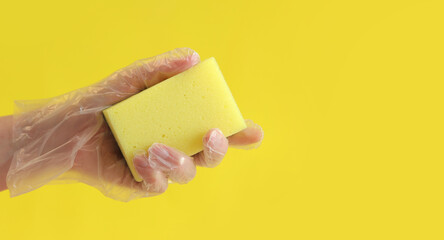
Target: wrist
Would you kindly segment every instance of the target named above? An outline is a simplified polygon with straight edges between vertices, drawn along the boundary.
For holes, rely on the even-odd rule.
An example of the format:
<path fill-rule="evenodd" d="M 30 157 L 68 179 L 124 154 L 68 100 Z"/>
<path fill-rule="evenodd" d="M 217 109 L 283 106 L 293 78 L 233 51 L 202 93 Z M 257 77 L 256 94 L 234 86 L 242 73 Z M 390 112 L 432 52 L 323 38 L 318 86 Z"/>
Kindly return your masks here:
<path fill-rule="evenodd" d="M 12 128 L 13 126 L 13 115 L 6 116 L 0 117 L 0 191 L 7 189 L 6 182 L 6 176 L 10 166 L 12 160 L 13 154 Z"/>

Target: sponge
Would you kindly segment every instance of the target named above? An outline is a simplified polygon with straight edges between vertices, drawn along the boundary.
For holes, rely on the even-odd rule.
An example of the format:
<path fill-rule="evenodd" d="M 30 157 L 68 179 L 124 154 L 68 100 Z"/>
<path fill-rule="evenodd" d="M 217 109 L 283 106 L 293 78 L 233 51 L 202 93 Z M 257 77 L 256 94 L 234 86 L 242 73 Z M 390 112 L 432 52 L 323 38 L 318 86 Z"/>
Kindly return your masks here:
<path fill-rule="evenodd" d="M 106 120 L 135 179 L 140 182 L 141 178 L 135 169 L 132 160 L 136 151 L 146 150 L 154 143 L 162 143 L 180 150 L 190 156 L 203 150 L 202 139 L 208 130 L 215 128 L 219 128 L 225 136 L 229 136 L 246 128 L 245 122 L 227 85 L 215 59 L 211 57 L 189 69 L 108 108 L 103 111 Z"/>

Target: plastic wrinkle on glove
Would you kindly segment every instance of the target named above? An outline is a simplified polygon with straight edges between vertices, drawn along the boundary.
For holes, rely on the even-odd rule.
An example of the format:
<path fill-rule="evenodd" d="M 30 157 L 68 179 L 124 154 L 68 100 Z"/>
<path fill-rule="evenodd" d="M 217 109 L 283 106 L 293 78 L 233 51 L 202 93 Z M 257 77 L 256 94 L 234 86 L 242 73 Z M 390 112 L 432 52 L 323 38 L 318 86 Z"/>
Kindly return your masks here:
<path fill-rule="evenodd" d="M 137 198 L 149 196 L 149 187 L 134 180 L 107 125 L 103 119 L 102 110 L 159 82 L 191 67 L 200 61 L 198 54 L 189 48 L 180 48 L 157 56 L 137 61 L 131 65 L 115 72 L 102 81 L 95 84 L 51 99 L 15 101 L 13 130 L 14 156 L 7 177 L 7 183 L 11 196 L 16 196 L 36 189 L 54 180 L 61 181 L 79 181 L 98 188 L 103 194 L 116 200 L 127 201 Z"/>

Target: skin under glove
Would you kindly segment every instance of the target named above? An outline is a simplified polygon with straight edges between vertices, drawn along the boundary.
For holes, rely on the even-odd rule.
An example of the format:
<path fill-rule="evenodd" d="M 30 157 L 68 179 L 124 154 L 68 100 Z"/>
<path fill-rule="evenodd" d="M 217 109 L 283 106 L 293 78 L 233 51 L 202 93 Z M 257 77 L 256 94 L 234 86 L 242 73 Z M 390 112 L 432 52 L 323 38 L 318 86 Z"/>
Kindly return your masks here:
<path fill-rule="evenodd" d="M 211 129 L 202 139 L 203 151 L 191 157 L 173 148 L 157 143 L 152 145 L 147 152 L 141 152 L 133 158 L 134 166 L 143 179 L 142 183 L 135 181 L 101 112 L 108 107 L 183 71 L 199 63 L 199 55 L 191 49 L 181 48 L 153 57 L 137 61 L 131 65 L 117 71 L 98 83 L 51 99 L 22 101 L 16 101 L 13 123 L 13 138 L 14 152 L 10 168 L 7 174 L 7 185 L 12 197 L 31 191 L 49 183 L 82 182 L 97 188 L 105 195 L 117 200 L 124 201 L 160 194 L 166 190 L 169 182 L 186 183 L 196 175 L 196 166 L 213 167 L 219 164 L 227 151 L 228 145 L 248 149 L 258 147 L 263 137 L 262 128 L 248 119 L 246 129 L 226 139 L 218 129 Z"/>

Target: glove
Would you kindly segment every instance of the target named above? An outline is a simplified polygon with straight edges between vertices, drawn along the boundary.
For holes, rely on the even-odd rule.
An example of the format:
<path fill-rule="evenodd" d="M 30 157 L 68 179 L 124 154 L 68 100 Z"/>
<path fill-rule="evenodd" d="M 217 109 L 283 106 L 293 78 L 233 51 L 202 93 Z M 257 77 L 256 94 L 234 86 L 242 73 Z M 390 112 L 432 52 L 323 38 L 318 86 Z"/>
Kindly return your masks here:
<path fill-rule="evenodd" d="M 219 164 L 227 151 L 228 145 L 243 148 L 253 148 L 258 147 L 263 137 L 262 129 L 256 124 L 248 120 L 246 129 L 228 138 L 224 137 L 220 130 L 212 129 L 203 138 L 203 151 L 191 157 L 186 155 L 178 150 L 156 142 L 145 152 L 139 152 L 133 159 L 137 171 L 143 178 L 142 183 L 134 180 L 114 138 L 102 115 L 102 110 L 193 66 L 200 62 L 199 55 L 189 48 L 180 48 L 157 56 L 141 60 L 117 71 L 98 83 L 54 98 L 41 100 L 16 101 L 13 119 L 13 134 L 14 156 L 6 178 L 11 197 L 31 191 L 49 183 L 81 182 L 95 187 L 108 197 L 122 201 L 157 195 L 164 192 L 170 182 L 187 183 L 195 176 L 196 166 L 213 167 Z"/>

